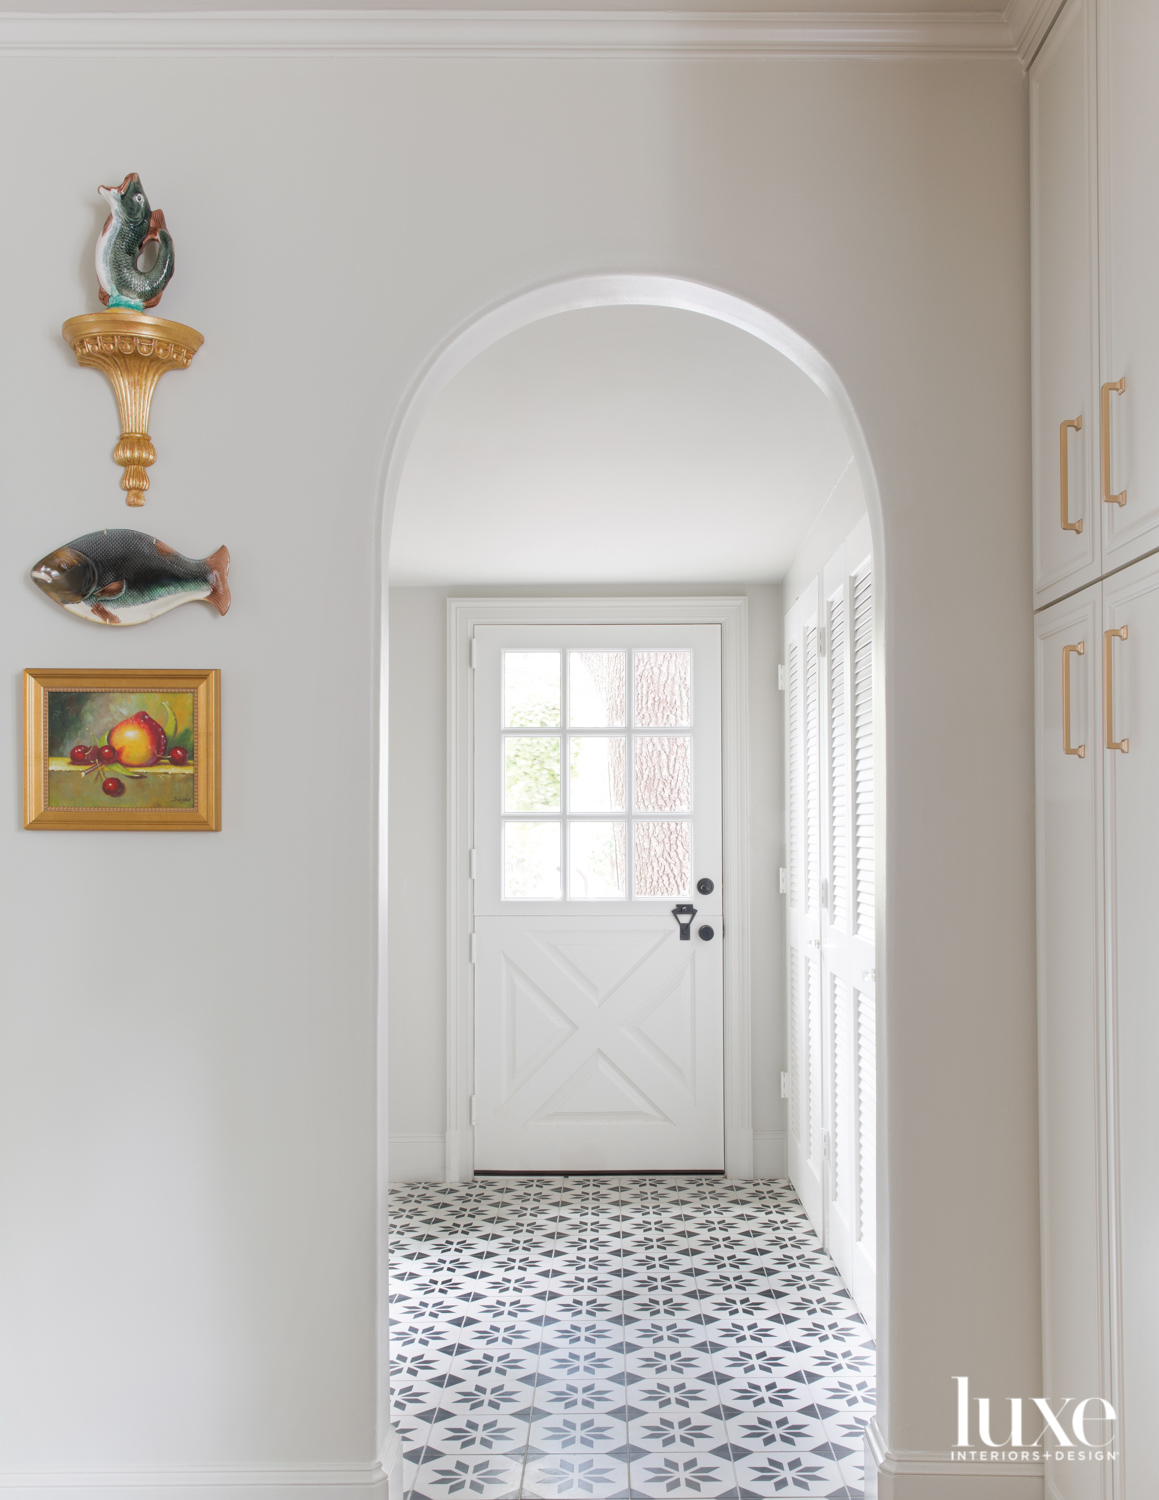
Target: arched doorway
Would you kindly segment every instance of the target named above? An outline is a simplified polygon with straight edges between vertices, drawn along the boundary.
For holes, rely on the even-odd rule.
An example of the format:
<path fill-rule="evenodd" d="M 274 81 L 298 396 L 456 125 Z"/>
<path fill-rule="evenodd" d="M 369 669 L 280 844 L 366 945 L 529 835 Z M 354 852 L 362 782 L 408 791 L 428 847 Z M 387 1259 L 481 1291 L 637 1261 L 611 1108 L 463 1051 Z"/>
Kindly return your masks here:
<path fill-rule="evenodd" d="M 754 337 L 793 363 L 831 404 L 846 435 L 860 479 L 875 543 L 873 605 L 874 675 L 881 682 L 884 598 L 880 509 L 863 435 L 841 383 L 825 361 L 791 330 L 760 309 L 718 291 L 669 278 L 640 276 L 582 278 L 532 291 L 483 315 L 450 340 L 433 358 L 418 380 L 396 423 L 386 464 L 383 549 L 384 577 L 388 576 L 391 527 L 405 467 L 421 425 L 442 391 L 474 360 L 514 333 L 560 314 L 588 309 L 626 306 L 667 308 L 709 317 Z M 471 1092 L 454 1084 L 468 1067 L 467 1039 L 451 1018 L 448 1066 L 448 1138 L 470 1126 Z M 880 714 L 874 729 L 878 789 L 884 784 L 883 734 Z M 390 796 L 384 779 L 382 836 L 385 849 L 385 818 Z M 383 702 L 385 745 L 388 696 L 384 685 Z M 875 854 L 879 862 L 882 852 L 880 839 Z M 450 1175 L 465 1176 L 459 1166 Z M 882 932 L 879 902 L 878 935 Z"/>

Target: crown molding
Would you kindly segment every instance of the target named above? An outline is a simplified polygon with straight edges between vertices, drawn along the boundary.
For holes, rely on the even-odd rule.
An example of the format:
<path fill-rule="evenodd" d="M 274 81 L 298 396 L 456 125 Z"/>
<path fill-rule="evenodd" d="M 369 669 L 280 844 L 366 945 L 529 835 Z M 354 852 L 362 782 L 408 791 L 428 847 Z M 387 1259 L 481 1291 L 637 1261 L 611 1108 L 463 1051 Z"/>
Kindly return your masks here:
<path fill-rule="evenodd" d="M 285 10 L 73 14 L 0 13 L 0 55 L 344 55 L 737 57 L 764 56 L 881 58 L 922 57 L 1016 57 L 1011 29 L 1001 12 L 903 14 L 389 10 Z M 1053 0 L 1013 0 L 1013 4 L 1050 4 Z"/>
<path fill-rule="evenodd" d="M 1004 18 L 1010 32 L 1013 46 L 1024 69 L 1028 68 L 1044 39 L 1062 5 L 1063 0 L 1011 0 L 1006 9 Z"/>

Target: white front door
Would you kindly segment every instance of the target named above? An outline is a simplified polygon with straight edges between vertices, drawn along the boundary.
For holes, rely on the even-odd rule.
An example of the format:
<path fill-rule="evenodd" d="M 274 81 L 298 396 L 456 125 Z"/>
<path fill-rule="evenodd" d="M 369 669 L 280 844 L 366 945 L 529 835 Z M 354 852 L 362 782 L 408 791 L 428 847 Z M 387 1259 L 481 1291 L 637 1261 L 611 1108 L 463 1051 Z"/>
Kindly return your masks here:
<path fill-rule="evenodd" d="M 476 626 L 475 638 L 474 739 L 475 1166 L 477 1171 L 654 1171 L 723 1169 L 723 1031 L 720 626 L 701 625 Z"/>

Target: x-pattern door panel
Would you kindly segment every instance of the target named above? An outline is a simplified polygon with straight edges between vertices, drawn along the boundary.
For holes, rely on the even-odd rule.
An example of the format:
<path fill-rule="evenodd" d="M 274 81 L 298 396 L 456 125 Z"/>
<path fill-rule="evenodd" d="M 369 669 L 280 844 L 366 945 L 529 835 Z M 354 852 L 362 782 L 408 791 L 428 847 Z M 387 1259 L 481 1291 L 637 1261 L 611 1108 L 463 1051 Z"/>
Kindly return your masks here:
<path fill-rule="evenodd" d="M 720 640 L 718 625 L 479 627 L 476 633 L 474 739 L 475 1169 L 539 1171 L 720 1169 L 723 1165 L 723 983 L 721 907 Z M 684 939 L 672 911 L 675 905 L 696 906 Z"/>

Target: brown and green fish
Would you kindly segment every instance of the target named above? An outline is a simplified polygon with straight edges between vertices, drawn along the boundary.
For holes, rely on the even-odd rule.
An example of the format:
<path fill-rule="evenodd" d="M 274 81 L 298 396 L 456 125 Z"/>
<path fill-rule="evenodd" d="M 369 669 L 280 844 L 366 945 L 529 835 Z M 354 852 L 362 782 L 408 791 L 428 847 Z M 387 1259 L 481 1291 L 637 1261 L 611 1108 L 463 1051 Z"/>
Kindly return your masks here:
<path fill-rule="evenodd" d="M 189 559 L 155 538 L 133 529 L 112 529 L 87 534 L 45 556 L 31 571 L 32 580 L 52 599 L 81 618 L 108 625 L 140 624 L 184 603 L 204 599 L 225 616 L 231 601 L 227 578 L 230 556 L 224 545 L 207 558 Z"/>

